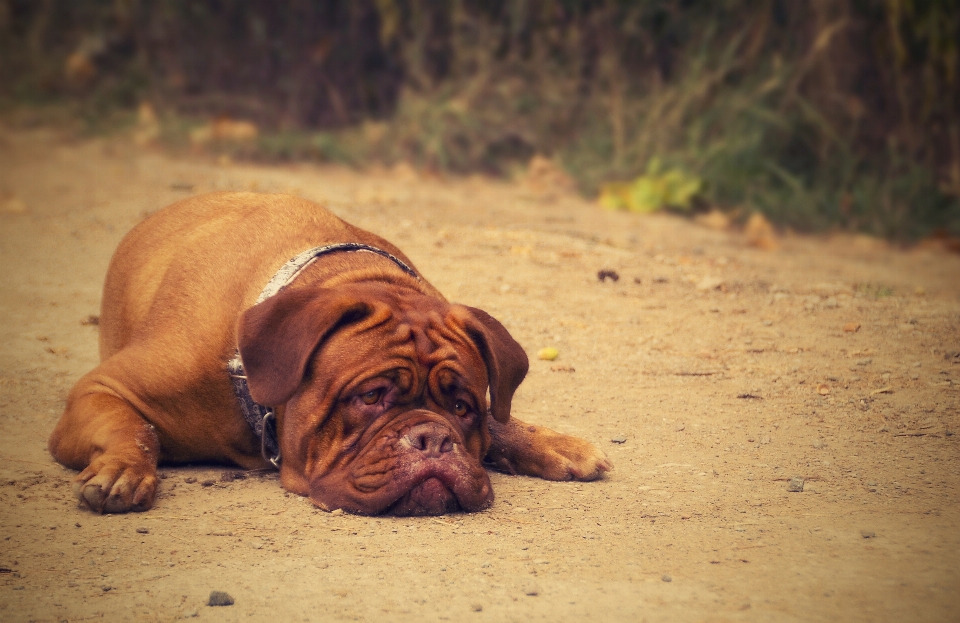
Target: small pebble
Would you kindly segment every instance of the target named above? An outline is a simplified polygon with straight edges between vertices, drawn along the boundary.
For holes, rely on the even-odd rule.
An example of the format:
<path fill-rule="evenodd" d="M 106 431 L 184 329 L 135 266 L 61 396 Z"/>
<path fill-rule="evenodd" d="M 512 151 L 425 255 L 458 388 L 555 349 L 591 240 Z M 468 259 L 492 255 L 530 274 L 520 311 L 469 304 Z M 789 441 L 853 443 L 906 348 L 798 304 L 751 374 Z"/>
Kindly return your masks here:
<path fill-rule="evenodd" d="M 672 577 L 669 575 L 664 574 L 661 579 L 662 579 L 663 582 L 672 582 Z"/>
<path fill-rule="evenodd" d="M 140 534 L 148 534 L 150 530 L 145 527 L 138 527 L 137 529 L 136 527 L 136 532 Z"/>
<path fill-rule="evenodd" d="M 523 593 L 528 596 L 538 596 L 540 591 L 538 586 L 534 584 L 526 584 L 522 589 Z"/>
<path fill-rule="evenodd" d="M 863 539 L 875 538 L 876 536 L 875 532 L 871 531 L 863 530 L 862 529 L 860 533 Z"/>
<path fill-rule="evenodd" d="M 192 484 L 197 482 L 197 478 L 193 477 L 188 477 L 184 479 L 184 482 L 188 484 Z"/>
<path fill-rule="evenodd" d="M 627 438 L 623 436 L 617 436 L 611 439 L 612 444 L 613 443 L 620 444 L 624 444 L 627 440 Z"/>
<path fill-rule="evenodd" d="M 482 605 L 476 603 L 471 605 L 471 607 L 472 611 L 477 612 L 481 612 L 483 609 Z"/>
<path fill-rule="evenodd" d="M 826 442 L 820 439 L 816 439 L 812 444 L 814 449 L 823 449 L 827 446 Z"/>
<path fill-rule="evenodd" d="M 234 604 L 234 600 L 228 593 L 220 591 L 212 591 L 209 596 L 208 602 L 208 606 L 229 606 Z"/>
<path fill-rule="evenodd" d="M 789 481 L 787 489 L 788 492 L 803 492 L 804 488 L 804 479 L 798 477 L 794 477 Z"/>
<path fill-rule="evenodd" d="M 723 280 L 718 277 L 706 276 L 695 285 L 697 289 L 704 292 L 714 290 L 720 288 L 723 284 Z"/>

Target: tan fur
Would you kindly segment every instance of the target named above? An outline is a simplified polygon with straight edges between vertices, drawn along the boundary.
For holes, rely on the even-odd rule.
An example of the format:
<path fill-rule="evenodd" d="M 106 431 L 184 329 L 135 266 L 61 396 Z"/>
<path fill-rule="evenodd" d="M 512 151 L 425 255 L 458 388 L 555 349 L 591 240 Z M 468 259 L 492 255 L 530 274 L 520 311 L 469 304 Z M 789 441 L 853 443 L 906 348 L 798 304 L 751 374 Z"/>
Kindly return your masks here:
<path fill-rule="evenodd" d="M 157 488 L 156 463 L 211 462 L 232 463 L 248 469 L 265 467 L 258 442 L 240 413 L 225 366 L 237 346 L 237 323 L 255 333 L 247 338 L 251 354 L 267 348 L 263 374 L 276 373 L 275 357 L 259 334 L 273 329 L 275 320 L 263 320 L 265 306 L 251 310 L 261 290 L 285 261 L 308 248 L 336 242 L 359 242 L 383 249 L 413 266 L 403 253 L 386 240 L 348 224 L 317 205 L 293 196 L 244 193 L 218 193 L 185 199 L 148 217 L 124 238 L 112 259 L 105 283 L 100 320 L 100 365 L 79 380 L 68 397 L 66 410 L 50 438 L 50 451 L 60 463 L 81 471 L 76 480 L 82 502 L 99 512 L 141 511 L 152 507 Z M 311 327 L 320 311 L 304 312 L 297 301 L 316 301 L 315 296 L 352 296 L 352 287 L 372 313 L 393 314 L 396 327 L 414 326 L 412 336 L 434 334 L 437 321 L 450 330 L 443 344 L 460 354 L 468 384 L 493 383 L 503 367 L 499 383 L 505 421 L 509 416 L 509 399 L 527 369 L 523 351 L 508 353 L 513 343 L 500 325 L 478 310 L 450 305 L 431 284 L 410 278 L 388 259 L 364 251 L 329 255 L 309 266 L 273 305 L 287 318 L 300 314 L 302 327 Z M 513 421 L 493 424 L 492 446 L 487 429 L 454 434 L 480 460 L 488 453 L 501 469 L 556 479 L 593 479 L 611 467 L 605 457 L 586 442 Z M 321 386 L 348 387 L 351 374 L 362 375 L 362 365 L 323 371 L 334 379 L 292 377 L 286 383 L 298 393 L 277 408 L 281 436 L 290 448 L 328 436 L 325 431 L 338 424 L 330 415 L 341 408 L 316 394 Z M 288 456 L 281 474 L 283 487 L 314 497 L 307 482 L 319 458 Z M 285 337 L 299 344 L 303 332 L 303 369 L 279 372 L 304 375 L 308 362 L 317 362 L 317 338 L 306 328 Z M 306 403 L 312 401 L 330 411 L 307 427 Z M 377 328 L 360 339 L 371 354 L 364 361 L 376 360 Z M 423 418 L 446 422 L 450 415 L 425 412 Z M 256 375 L 265 396 L 273 387 Z M 338 340 L 350 337 L 333 325 Z M 310 446 L 315 454 L 334 450 Z M 355 347 L 345 346 L 346 359 Z"/>

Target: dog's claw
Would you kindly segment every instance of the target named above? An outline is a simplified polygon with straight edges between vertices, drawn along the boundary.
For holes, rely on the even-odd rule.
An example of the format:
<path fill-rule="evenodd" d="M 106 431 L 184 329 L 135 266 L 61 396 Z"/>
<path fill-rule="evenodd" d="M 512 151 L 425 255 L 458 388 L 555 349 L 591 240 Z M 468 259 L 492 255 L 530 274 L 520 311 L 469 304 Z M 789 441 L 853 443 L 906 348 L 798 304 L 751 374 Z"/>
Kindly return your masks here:
<path fill-rule="evenodd" d="M 567 480 L 586 481 L 593 481 L 601 478 L 604 473 L 612 469 L 612 464 L 603 453 L 591 448 L 595 454 L 575 457 L 565 457 L 562 452 L 556 452 L 562 457 L 561 460 L 566 460 L 568 477 Z"/>
<path fill-rule="evenodd" d="M 155 467 L 148 465 L 130 466 L 118 460 L 105 459 L 100 456 L 78 475 L 75 482 L 76 490 L 80 501 L 94 512 L 109 513 L 141 512 L 151 509 L 155 497 L 157 480 Z"/>
<path fill-rule="evenodd" d="M 604 473 L 613 469 L 613 465 L 609 460 L 602 452 L 596 451 L 596 455 L 583 459 L 579 465 L 572 462 L 570 464 L 570 473 L 573 480 L 582 481 L 593 481 L 601 478 Z"/>

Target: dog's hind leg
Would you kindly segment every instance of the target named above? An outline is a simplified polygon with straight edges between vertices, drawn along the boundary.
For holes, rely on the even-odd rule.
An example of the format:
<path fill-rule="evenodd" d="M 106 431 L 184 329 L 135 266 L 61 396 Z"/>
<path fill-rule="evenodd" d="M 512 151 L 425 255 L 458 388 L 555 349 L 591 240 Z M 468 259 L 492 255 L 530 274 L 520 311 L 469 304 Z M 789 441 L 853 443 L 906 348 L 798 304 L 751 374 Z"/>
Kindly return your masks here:
<path fill-rule="evenodd" d="M 508 473 L 534 476 L 550 480 L 575 480 L 586 481 L 595 480 L 614 467 L 606 455 L 590 443 L 579 438 L 558 433 L 542 426 L 528 424 L 511 417 L 506 423 L 499 423 L 490 416 L 488 420 L 491 437 L 491 444 L 485 461 L 494 468 Z"/>
<path fill-rule="evenodd" d="M 157 464 L 160 452 L 160 442 L 152 425 L 145 420 L 135 406 L 122 396 L 125 392 L 104 374 L 101 366 L 88 374 L 77 383 L 68 397 L 66 409 L 50 438 L 48 447 L 55 459 L 69 467 L 81 470 L 75 480 L 75 488 L 81 502 L 97 513 L 114 513 L 148 510 L 153 505 L 157 484 Z"/>

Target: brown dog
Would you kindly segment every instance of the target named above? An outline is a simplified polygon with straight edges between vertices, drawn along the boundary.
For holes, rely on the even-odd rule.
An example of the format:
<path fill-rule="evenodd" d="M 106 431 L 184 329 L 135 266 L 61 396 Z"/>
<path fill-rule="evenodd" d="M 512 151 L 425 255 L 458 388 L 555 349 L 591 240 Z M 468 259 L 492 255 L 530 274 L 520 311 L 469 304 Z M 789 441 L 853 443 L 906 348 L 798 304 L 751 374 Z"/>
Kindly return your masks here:
<path fill-rule="evenodd" d="M 605 456 L 585 441 L 510 419 L 511 398 L 528 370 L 527 355 L 501 324 L 481 310 L 448 303 L 438 291 L 422 279 L 402 252 L 385 240 L 346 223 L 319 206 L 293 196 L 219 193 L 187 199 L 151 215 L 124 238 L 111 262 L 105 284 L 100 321 L 100 365 L 78 381 L 50 441 L 50 452 L 63 464 L 81 471 L 76 480 L 80 500 L 97 512 L 144 511 L 152 506 L 157 488 L 157 463 L 227 462 L 249 469 L 279 465 L 282 486 L 329 510 L 341 508 L 353 513 L 411 515 L 480 510 L 492 504 L 493 494 L 483 461 L 505 471 L 558 480 L 594 480 L 611 467 Z"/>

